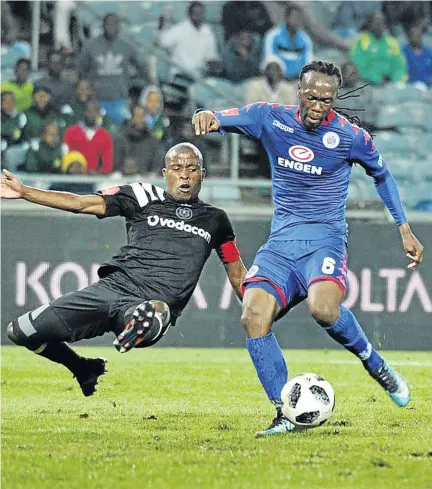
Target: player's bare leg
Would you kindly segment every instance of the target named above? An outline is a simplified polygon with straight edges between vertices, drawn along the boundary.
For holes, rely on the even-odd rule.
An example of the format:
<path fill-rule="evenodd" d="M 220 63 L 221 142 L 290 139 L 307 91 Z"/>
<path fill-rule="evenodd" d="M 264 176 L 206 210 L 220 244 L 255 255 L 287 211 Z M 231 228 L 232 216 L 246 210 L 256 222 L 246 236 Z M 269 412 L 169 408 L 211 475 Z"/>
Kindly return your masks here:
<path fill-rule="evenodd" d="M 131 311 L 127 311 L 125 315 L 128 320 L 123 331 L 117 337 L 113 343 L 116 348 L 120 353 L 124 353 L 135 347 L 145 347 L 150 346 L 158 341 L 166 332 L 170 324 L 170 313 L 168 305 L 164 301 L 148 300 L 133 308 L 132 317 L 129 318 Z"/>
<path fill-rule="evenodd" d="M 402 408 L 410 402 L 409 388 L 407 382 L 398 373 L 394 371 L 372 346 L 352 312 L 341 305 L 343 293 L 337 284 L 331 281 L 321 281 L 310 285 L 308 292 L 308 303 L 310 312 L 319 325 L 323 327 L 332 338 L 359 358 L 370 375 L 384 388 L 395 403 Z"/>
<path fill-rule="evenodd" d="M 276 416 L 268 428 L 256 433 L 256 437 L 261 437 L 289 432 L 293 430 L 294 425 L 282 415 L 280 395 L 282 388 L 287 381 L 288 375 L 286 363 L 275 336 L 271 331 L 273 320 L 280 309 L 278 302 L 272 294 L 261 288 L 255 288 L 256 286 L 246 288 L 243 299 L 242 321 L 247 335 L 247 348 L 257 372 L 258 377 L 270 401 L 275 405 L 277 412 Z"/>

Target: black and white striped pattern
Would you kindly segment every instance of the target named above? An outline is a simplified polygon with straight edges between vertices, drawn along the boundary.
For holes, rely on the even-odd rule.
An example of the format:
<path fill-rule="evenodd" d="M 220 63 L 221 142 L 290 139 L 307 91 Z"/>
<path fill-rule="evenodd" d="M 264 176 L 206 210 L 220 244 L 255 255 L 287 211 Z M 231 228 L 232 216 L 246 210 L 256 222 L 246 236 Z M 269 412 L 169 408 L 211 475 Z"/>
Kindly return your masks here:
<path fill-rule="evenodd" d="M 146 183 L 134 183 L 130 185 L 140 206 L 141 207 L 145 207 L 149 202 L 158 201 L 165 201 L 164 190 L 160 187 Z"/>

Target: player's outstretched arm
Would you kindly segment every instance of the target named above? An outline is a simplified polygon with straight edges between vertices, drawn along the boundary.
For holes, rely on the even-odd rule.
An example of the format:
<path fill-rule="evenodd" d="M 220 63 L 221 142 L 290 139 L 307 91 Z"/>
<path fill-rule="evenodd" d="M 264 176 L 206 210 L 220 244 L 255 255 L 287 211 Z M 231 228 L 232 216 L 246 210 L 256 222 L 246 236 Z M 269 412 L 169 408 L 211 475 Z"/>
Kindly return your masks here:
<path fill-rule="evenodd" d="M 106 207 L 105 201 L 102 196 L 94 195 L 78 195 L 73 193 L 44 190 L 26 186 L 19 180 L 17 176 L 7 170 L 3 170 L 3 175 L 0 181 L 0 197 L 6 199 L 22 199 L 45 206 L 77 213 L 82 213 L 98 215 L 105 215 Z"/>
<path fill-rule="evenodd" d="M 224 263 L 224 265 L 227 275 L 234 290 L 241 302 L 243 295 L 241 290 L 241 286 L 245 278 L 247 271 L 240 257 L 236 260 L 228 263 Z"/>

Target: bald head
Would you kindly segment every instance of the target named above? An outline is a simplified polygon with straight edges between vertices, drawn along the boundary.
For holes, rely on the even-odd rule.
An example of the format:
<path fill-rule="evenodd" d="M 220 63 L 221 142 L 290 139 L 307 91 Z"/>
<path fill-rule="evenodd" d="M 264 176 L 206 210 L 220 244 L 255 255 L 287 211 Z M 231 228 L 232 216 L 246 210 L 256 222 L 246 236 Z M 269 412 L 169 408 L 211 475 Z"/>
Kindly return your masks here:
<path fill-rule="evenodd" d="M 203 166 L 203 158 L 201 153 L 197 147 L 187 142 L 183 142 L 176 145 L 169 149 L 165 157 L 165 167 L 163 171 L 167 186 L 167 192 L 175 199 L 181 201 L 188 201 L 198 196 L 205 173 Z"/>
<path fill-rule="evenodd" d="M 182 142 L 174 146 L 169 149 L 165 156 L 165 166 L 166 168 L 170 161 L 182 159 L 195 160 L 202 168 L 203 164 L 203 159 L 202 155 L 200 151 L 197 147 L 190 143 L 186 142 Z"/>

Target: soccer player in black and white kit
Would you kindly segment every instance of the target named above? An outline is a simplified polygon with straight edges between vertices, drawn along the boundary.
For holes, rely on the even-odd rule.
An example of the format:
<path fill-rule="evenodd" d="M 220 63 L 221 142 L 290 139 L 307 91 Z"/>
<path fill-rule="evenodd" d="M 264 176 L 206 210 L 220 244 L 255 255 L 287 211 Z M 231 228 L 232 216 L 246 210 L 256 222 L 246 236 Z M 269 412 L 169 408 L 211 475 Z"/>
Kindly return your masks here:
<path fill-rule="evenodd" d="M 98 269 L 100 281 L 82 290 L 67 294 L 17 318 L 8 325 L 8 337 L 15 344 L 25 347 L 54 362 L 62 364 L 75 375 L 85 397 L 95 392 L 99 376 L 106 372 L 106 360 L 102 358 L 85 358 L 77 354 L 67 343 L 96 337 L 112 331 L 117 337 L 114 344 L 120 352 L 127 352 L 133 347 L 147 347 L 159 341 L 179 316 L 191 297 L 207 259 L 214 248 L 223 263 L 230 281 L 237 294 L 241 299 L 241 284 L 247 272 L 235 243 L 235 236 L 229 219 L 224 211 L 201 201 L 198 196 L 205 173 L 201 152 L 190 143 L 180 143 L 166 152 L 164 174 L 167 191 L 152 184 L 140 183 L 109 188 L 92 195 L 82 196 L 65 192 L 47 191 L 26 186 L 14 175 L 6 169 L 0 181 L 0 197 L 11 199 L 21 198 L 31 202 L 76 213 L 92 214 L 100 218 L 122 215 L 126 220 L 127 242 L 112 259 Z"/>

